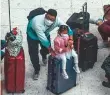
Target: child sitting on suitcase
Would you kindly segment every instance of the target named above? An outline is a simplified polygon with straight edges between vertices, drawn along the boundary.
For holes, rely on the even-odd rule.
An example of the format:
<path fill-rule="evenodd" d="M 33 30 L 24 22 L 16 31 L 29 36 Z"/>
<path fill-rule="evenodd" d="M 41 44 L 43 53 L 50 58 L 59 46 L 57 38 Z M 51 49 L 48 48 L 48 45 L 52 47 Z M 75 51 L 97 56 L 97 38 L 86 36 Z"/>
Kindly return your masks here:
<path fill-rule="evenodd" d="M 78 57 L 74 49 L 73 48 L 73 42 L 70 38 L 69 40 L 69 35 L 67 34 L 68 30 L 68 26 L 64 25 L 61 25 L 58 31 L 58 35 L 55 39 L 54 42 L 54 47 L 56 55 L 56 57 L 61 59 L 62 61 L 62 74 L 65 79 L 68 79 L 69 77 L 66 71 L 66 60 L 69 59 L 71 58 L 69 57 L 74 57 L 75 67 L 72 68 L 78 73 L 80 73 L 80 71 L 78 65 Z"/>

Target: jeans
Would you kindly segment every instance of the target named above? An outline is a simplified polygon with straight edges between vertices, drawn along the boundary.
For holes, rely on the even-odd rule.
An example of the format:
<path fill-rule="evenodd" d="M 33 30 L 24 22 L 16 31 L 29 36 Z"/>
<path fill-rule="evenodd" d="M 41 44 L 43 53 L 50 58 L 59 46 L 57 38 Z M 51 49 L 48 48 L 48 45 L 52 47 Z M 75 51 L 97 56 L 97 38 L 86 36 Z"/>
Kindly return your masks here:
<path fill-rule="evenodd" d="M 27 34 L 28 49 L 31 61 L 33 65 L 35 72 L 36 73 L 38 74 L 40 70 L 39 57 L 38 52 L 39 54 L 39 43 L 41 47 L 41 48 L 40 52 L 43 59 L 46 59 L 46 55 L 49 53 L 48 49 L 41 44 L 39 40 L 35 40 L 31 39 Z M 50 41 L 50 35 L 47 39 Z"/>

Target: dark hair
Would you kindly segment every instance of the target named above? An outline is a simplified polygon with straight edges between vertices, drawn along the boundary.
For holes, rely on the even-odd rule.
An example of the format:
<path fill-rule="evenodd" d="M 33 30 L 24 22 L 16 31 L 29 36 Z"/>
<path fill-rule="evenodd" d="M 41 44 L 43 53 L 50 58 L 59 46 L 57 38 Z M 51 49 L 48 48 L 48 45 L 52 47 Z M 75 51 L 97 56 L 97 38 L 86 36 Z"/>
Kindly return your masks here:
<path fill-rule="evenodd" d="M 58 30 L 58 33 L 61 33 L 65 30 L 69 31 L 68 30 L 68 26 L 64 25 L 61 25 Z"/>
<path fill-rule="evenodd" d="M 53 9 L 49 9 L 47 12 L 47 14 L 49 14 L 56 17 L 57 15 L 57 11 Z"/>

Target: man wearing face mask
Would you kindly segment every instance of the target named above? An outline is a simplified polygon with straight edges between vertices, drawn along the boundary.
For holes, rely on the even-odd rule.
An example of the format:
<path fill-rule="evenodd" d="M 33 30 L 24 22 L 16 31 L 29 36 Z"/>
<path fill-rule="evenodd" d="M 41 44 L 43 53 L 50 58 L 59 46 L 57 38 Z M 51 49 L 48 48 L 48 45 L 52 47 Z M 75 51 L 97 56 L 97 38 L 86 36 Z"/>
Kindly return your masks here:
<path fill-rule="evenodd" d="M 40 43 L 41 48 L 40 53 L 42 57 L 43 64 L 46 65 L 47 61 L 47 54 L 49 53 L 54 54 L 54 52 L 52 48 L 51 47 L 50 36 L 50 32 L 55 28 L 61 26 L 59 25 L 64 25 L 66 24 L 62 21 L 61 21 L 59 17 L 57 17 L 57 11 L 53 9 L 49 9 L 45 14 L 35 16 L 32 20 L 29 20 L 27 28 L 27 38 L 29 53 L 31 61 L 33 65 L 35 71 L 33 77 L 34 80 L 37 80 L 39 75 L 40 68 L 39 61 L 39 55 L 38 57 L 39 50 L 38 46 Z M 72 38 L 73 32 L 69 27 L 69 36 L 71 40 Z"/>

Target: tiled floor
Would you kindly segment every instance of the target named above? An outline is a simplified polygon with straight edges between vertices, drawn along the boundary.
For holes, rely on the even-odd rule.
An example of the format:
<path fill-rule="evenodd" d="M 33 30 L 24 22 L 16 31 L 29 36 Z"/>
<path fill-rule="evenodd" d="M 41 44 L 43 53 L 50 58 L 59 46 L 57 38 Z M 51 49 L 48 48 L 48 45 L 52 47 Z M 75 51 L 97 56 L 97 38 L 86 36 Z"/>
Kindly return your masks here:
<path fill-rule="evenodd" d="M 90 69 L 85 72 L 80 72 L 82 73 L 78 75 L 77 80 L 77 86 L 66 92 L 60 95 L 110 95 L 110 89 L 108 88 L 103 87 L 101 83 L 102 83 L 103 80 L 107 80 L 104 77 L 104 72 L 100 67 L 106 56 L 110 53 L 110 49 L 104 48 L 98 50 L 98 58 L 93 69 Z M 91 18 L 98 19 L 96 18 L 102 17 L 103 14 L 102 7 L 104 4 L 110 4 L 110 0 L 54 0 L 39 0 L 40 6 L 41 6 L 48 9 L 49 8 L 53 8 L 57 9 L 59 17 L 63 16 L 62 17 L 63 20 L 66 21 L 70 15 L 74 12 L 80 11 L 82 4 L 86 1 L 87 1 L 88 5 L 88 10 L 91 15 Z M 16 95 L 53 95 L 52 93 L 46 90 L 47 78 L 47 65 L 46 67 L 42 66 L 41 67 L 40 75 L 39 80 L 35 81 L 32 80 L 33 68 L 29 58 L 27 47 L 26 36 L 25 32 L 23 35 L 24 36 L 23 45 L 25 52 L 26 60 L 25 65 L 26 63 L 26 74 L 25 89 L 25 93 L 23 94 L 13 94 Z M 97 26 L 93 25 L 90 25 L 90 32 L 91 32 L 98 37 L 98 44 L 101 44 L 102 40 L 97 30 Z M 56 34 L 53 32 L 51 37 L 52 39 L 53 40 Z M 11 94 L 7 94 L 4 88 L 3 93 L 4 91 L 3 95 L 13 95 Z M 20 27 L 25 29 L 27 27 L 23 26 L 20 26 Z M 40 64 L 42 64 L 41 58 L 40 60 Z M 2 29 L 4 29 L 5 26 L 2 26 Z M 27 4 L 26 7 L 29 5 L 26 3 Z M 16 3 L 15 1 L 12 2 Z M 33 4 L 35 3 L 30 2 Z M 16 4 L 15 6 L 12 7 L 16 7 Z M 20 21 L 16 22 L 19 23 L 19 22 Z M 56 30 L 57 29 L 53 30 L 56 31 Z M 4 36 L 5 35 L 1 36 L 4 37 Z M 2 64 L 3 66 L 3 61 Z M 62 3 L 63 1 L 63 5 Z"/>

